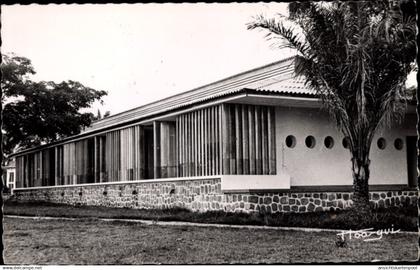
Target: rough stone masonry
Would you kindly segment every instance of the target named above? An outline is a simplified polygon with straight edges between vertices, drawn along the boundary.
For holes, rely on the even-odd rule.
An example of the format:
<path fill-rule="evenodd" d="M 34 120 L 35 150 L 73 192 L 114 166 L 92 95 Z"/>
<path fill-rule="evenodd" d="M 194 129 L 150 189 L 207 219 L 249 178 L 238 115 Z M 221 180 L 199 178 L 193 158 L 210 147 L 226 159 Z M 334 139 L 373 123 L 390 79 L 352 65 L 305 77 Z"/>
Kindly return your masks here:
<path fill-rule="evenodd" d="M 211 179 L 209 180 L 195 180 L 148 182 L 138 182 L 119 184 L 97 184 L 93 185 L 37 188 L 16 190 L 15 195 L 19 201 L 38 201 L 69 204 L 74 205 L 90 205 L 126 208 L 161 208 L 181 207 L 196 211 L 215 211 L 220 210 L 228 212 L 252 212 L 257 211 L 265 213 L 280 212 L 304 212 L 323 211 L 335 209 L 346 209 L 352 205 L 352 192 L 319 192 L 301 193 L 287 192 L 265 193 L 222 193 L 220 179 Z M 380 192 L 370 192 L 370 203 L 375 208 L 380 208 L 392 206 L 398 206 L 417 205 L 418 191 L 382 191 Z"/>

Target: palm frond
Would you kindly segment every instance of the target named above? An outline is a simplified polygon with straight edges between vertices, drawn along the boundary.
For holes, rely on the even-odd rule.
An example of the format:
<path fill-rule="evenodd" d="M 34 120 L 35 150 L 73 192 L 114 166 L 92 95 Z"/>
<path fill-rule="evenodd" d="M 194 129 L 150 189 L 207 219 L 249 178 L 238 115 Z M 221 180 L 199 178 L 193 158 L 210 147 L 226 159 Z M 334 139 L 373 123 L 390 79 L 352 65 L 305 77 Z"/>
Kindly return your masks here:
<path fill-rule="evenodd" d="M 259 29 L 267 31 L 266 39 L 283 41 L 275 45 L 281 48 L 294 48 L 298 52 L 294 62 L 296 76 L 304 75 L 305 85 L 315 90 L 320 97 L 324 106 L 337 123 L 339 127 L 350 140 L 352 154 L 358 158 L 369 154 L 371 142 L 378 127 L 388 125 L 393 121 L 400 119 L 403 114 L 406 102 L 401 88 L 409 72 L 412 71 L 416 53 L 416 34 L 415 13 L 408 9 L 404 12 L 401 8 L 402 3 L 389 0 L 375 0 L 371 1 L 348 1 L 328 3 L 293 3 L 289 5 L 289 18 L 282 17 L 278 20 L 265 18 L 261 15 L 248 25 L 248 29 Z M 414 5 L 412 0 L 407 0 L 409 8 Z"/>
<path fill-rule="evenodd" d="M 274 18 L 268 19 L 262 16 L 257 16 L 254 21 L 247 24 L 247 29 L 250 30 L 256 29 L 258 28 L 267 30 L 266 38 L 270 38 L 274 35 L 284 40 L 285 42 L 282 46 L 288 48 L 295 49 L 304 56 L 307 52 L 308 46 L 304 40 L 302 42 L 302 36 L 296 34 L 297 30 L 297 25 L 294 27 L 288 27 L 283 24 L 283 22 L 277 22 Z"/>

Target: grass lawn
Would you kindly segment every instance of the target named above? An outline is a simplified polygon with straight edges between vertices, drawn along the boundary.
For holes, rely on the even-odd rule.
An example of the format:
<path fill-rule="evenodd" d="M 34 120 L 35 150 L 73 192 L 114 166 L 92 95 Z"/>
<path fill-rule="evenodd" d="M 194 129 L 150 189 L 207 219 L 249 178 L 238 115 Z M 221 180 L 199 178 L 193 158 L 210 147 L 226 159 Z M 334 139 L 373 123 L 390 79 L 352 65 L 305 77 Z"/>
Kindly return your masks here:
<path fill-rule="evenodd" d="M 351 211 L 340 211 L 301 213 L 276 213 L 272 214 L 246 213 L 228 213 L 221 211 L 211 211 L 202 213 L 192 212 L 186 209 L 179 208 L 163 209 L 143 209 L 113 208 L 97 206 L 76 206 L 38 202 L 28 202 L 6 201 L 3 210 L 5 215 L 36 216 L 98 218 L 139 219 L 163 221 L 182 221 L 202 223 L 239 224 L 240 225 L 259 225 L 293 227 L 304 227 L 352 230 L 369 228 L 380 229 L 389 229 L 392 224 L 395 229 L 399 229 L 405 231 L 418 231 L 418 212 L 417 207 L 409 207 L 381 209 L 375 210 L 371 216 L 364 216 L 356 215 Z"/>
<path fill-rule="evenodd" d="M 82 219 L 74 221 L 4 218 L 4 241 L 5 247 L 4 256 L 6 264 L 198 264 L 223 264 L 295 263 L 326 262 L 369 262 L 373 260 L 388 261 L 409 261 L 416 260 L 418 255 L 418 239 L 416 235 L 397 234 L 384 236 L 381 240 L 366 242 L 360 239 L 349 240 L 347 247 L 339 248 L 335 245 L 336 237 L 335 232 L 309 232 L 202 227 L 145 225 L 125 222 L 108 222 L 91 219 Z"/>

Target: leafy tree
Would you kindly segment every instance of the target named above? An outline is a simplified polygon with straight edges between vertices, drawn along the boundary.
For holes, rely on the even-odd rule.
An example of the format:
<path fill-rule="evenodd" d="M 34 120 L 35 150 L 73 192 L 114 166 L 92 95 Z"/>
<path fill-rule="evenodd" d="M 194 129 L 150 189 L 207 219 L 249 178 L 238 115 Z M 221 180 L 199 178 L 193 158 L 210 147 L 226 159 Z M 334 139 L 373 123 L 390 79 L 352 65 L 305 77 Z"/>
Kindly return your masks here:
<path fill-rule="evenodd" d="M 295 49 L 298 53 L 294 59 L 296 75 L 304 75 L 306 85 L 314 89 L 323 101 L 324 106 L 335 120 L 343 134 L 348 138 L 352 164 L 354 196 L 354 208 L 362 210 L 369 210 L 369 189 L 370 161 L 369 156 L 371 143 L 376 132 L 384 126 L 390 126 L 393 121 L 403 119 L 408 94 L 405 90 L 405 82 L 409 73 L 413 70 L 416 53 L 416 10 L 414 1 L 398 1 L 384 0 L 363 2 L 349 1 L 323 3 L 305 2 L 294 2 L 289 4 L 289 17 L 282 16 L 278 19 L 259 16 L 252 22 L 248 24 L 248 29 L 262 29 L 268 31 L 267 38 L 280 38 L 282 46 Z"/>
<path fill-rule="evenodd" d="M 60 83 L 49 81 L 34 82 L 29 79 L 30 75 L 35 74 L 35 71 L 29 59 L 12 55 L 3 55 L 1 64 L 2 78 L 1 84 L 2 90 L 2 94 L 1 98 L 2 102 L 3 124 L 2 128 L 3 134 L 3 150 L 6 155 L 11 153 L 17 148 L 27 148 L 46 143 L 52 142 L 61 138 L 79 133 L 81 129 L 90 125 L 94 115 L 90 113 L 81 113 L 80 109 L 87 108 L 95 101 L 100 100 L 107 93 L 104 91 L 100 91 L 87 87 L 76 81 L 64 81 Z"/>
<path fill-rule="evenodd" d="M 82 113 L 78 110 L 89 107 L 95 101 L 100 100 L 107 93 L 83 86 L 80 82 L 71 81 L 56 83 L 50 81 L 34 82 L 29 79 L 35 72 L 29 59 L 13 55 L 2 55 L 1 70 L 2 74 L 1 85 L 1 112 L 0 125 L 2 133 L 1 156 L 1 164 L 7 159 L 3 156 L 11 153 L 18 148 L 25 148 L 35 146 L 45 142 L 51 142 L 61 138 L 79 133 L 81 129 L 90 125 L 93 118 L 93 113 Z M 0 264 L 4 264 L 3 251 L 3 242 L 0 241 Z M 3 190 L 3 179 L 0 180 L 0 192 Z M 0 193 L 0 203 L 1 209 L 3 204 L 3 197 Z M 0 226 L 0 234 L 3 235 L 3 226 Z M 1 177 L 3 178 L 3 169 L 1 169 Z"/>

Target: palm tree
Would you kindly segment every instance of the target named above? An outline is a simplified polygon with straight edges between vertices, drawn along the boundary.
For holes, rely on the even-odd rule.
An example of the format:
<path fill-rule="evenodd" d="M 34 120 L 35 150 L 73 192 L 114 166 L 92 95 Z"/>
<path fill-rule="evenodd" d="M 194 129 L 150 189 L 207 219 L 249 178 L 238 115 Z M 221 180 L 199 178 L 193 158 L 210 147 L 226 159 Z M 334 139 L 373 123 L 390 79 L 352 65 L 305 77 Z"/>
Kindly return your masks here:
<path fill-rule="evenodd" d="M 354 194 L 353 199 L 354 207 L 359 210 L 369 210 L 369 188 L 370 162 L 369 155 L 371 143 L 377 130 L 385 126 L 389 126 L 393 121 L 402 119 L 406 108 L 407 94 L 405 83 L 407 76 L 415 67 L 416 41 L 415 2 L 411 1 L 398 2 L 390 0 L 382 1 L 356 2 L 350 1 L 322 3 L 306 2 L 289 4 L 289 17 L 282 16 L 278 19 L 259 16 L 252 22 L 248 24 L 248 29 L 262 29 L 268 31 L 267 38 L 281 38 L 280 46 L 295 49 L 297 53 L 294 59 L 295 67 L 295 74 L 304 76 L 306 85 L 314 89 L 348 141 L 352 164 Z"/>

